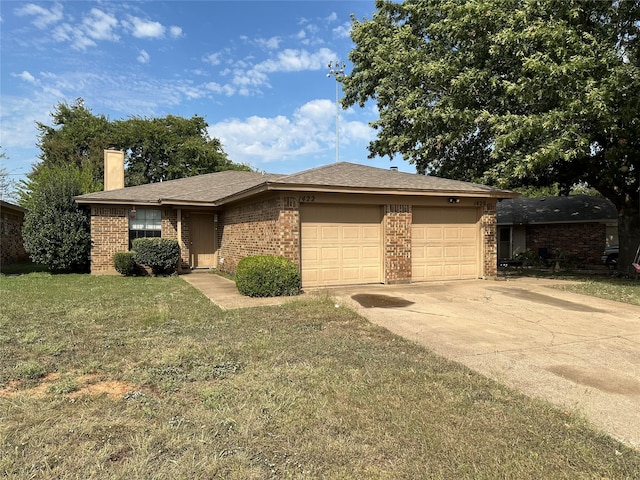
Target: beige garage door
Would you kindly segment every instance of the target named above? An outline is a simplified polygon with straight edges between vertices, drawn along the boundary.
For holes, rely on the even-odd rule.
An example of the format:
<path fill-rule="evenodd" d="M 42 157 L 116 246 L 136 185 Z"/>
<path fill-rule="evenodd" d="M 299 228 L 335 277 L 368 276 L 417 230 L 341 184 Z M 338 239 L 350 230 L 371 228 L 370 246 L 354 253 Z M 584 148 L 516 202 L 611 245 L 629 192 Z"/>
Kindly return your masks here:
<path fill-rule="evenodd" d="M 375 283 L 381 282 L 382 264 L 381 220 L 381 208 L 376 206 L 324 205 L 301 205 L 301 265 L 303 286 L 318 286 Z"/>
<path fill-rule="evenodd" d="M 477 208 L 443 208 L 413 207 L 412 238 L 412 281 L 467 279 L 477 278 L 479 273 L 479 238 L 478 215 Z"/>

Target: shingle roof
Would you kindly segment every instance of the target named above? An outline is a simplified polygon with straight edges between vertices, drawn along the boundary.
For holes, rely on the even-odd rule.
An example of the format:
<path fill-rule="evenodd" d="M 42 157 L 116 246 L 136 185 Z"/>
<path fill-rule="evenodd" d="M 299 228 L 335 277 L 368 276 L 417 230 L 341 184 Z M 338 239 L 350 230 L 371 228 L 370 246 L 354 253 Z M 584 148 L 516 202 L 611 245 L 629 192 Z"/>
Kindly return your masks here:
<path fill-rule="evenodd" d="M 486 193 L 501 192 L 500 190 L 488 186 L 430 176 L 407 173 L 362 165 L 345 162 L 340 162 L 289 175 L 275 181 L 282 184 L 341 187 L 345 188 L 384 189 L 408 191 L 424 191 L 455 193 Z"/>
<path fill-rule="evenodd" d="M 221 205 L 230 200 L 267 190 L 297 190 L 305 188 L 310 190 L 321 189 L 325 191 L 353 191 L 383 193 L 395 192 L 409 194 L 437 194 L 464 195 L 499 198 L 514 197 L 514 193 L 482 185 L 422 175 L 412 174 L 345 162 L 341 162 L 288 175 L 266 174 L 254 172 L 226 171 L 152 184 L 143 185 L 105 192 L 98 192 L 75 197 L 79 203 L 125 203 L 136 202 L 145 203 Z"/>
<path fill-rule="evenodd" d="M 616 222 L 618 217 L 617 210 L 613 203 L 606 199 L 584 195 L 574 195 L 570 196 L 552 196 L 536 198 L 519 198 L 505 199 L 497 204 L 497 223 L 504 225 L 515 225 L 561 223 L 600 222 Z"/>
<path fill-rule="evenodd" d="M 80 203 L 121 202 L 164 203 L 176 202 L 181 203 L 214 203 L 231 195 L 237 194 L 263 184 L 267 181 L 278 178 L 282 175 L 264 174 L 256 172 L 238 171 L 225 171 L 156 183 L 134 186 L 116 190 L 96 192 L 79 196 L 75 199 Z"/>

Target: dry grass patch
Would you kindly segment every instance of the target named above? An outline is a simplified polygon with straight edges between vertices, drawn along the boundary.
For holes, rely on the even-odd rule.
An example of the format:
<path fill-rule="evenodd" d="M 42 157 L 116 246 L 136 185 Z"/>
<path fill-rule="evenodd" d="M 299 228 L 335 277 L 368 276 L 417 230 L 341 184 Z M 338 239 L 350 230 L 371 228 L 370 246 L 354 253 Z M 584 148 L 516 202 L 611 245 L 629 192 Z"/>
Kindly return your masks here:
<path fill-rule="evenodd" d="M 543 402 L 533 400 L 398 337 L 326 299 L 298 300 L 283 306 L 223 312 L 179 278 L 137 278 L 33 275 L 0 278 L 0 390 L 11 393 L 0 396 L 0 474 L 8 478 L 204 478 L 256 479 L 279 478 L 487 478 L 638 478 L 640 454 Z"/>

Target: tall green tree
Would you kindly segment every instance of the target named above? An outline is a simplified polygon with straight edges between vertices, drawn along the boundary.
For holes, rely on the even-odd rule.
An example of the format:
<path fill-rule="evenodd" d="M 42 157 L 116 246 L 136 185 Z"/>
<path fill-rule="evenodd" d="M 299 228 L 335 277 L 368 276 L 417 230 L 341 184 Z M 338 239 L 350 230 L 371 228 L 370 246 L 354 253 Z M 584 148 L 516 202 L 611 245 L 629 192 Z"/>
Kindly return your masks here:
<path fill-rule="evenodd" d="M 209 136 L 205 119 L 196 115 L 189 119 L 171 115 L 161 118 L 150 118 L 132 117 L 128 119 L 112 121 L 103 115 L 94 115 L 79 98 L 72 106 L 62 102 L 56 106 L 52 114 L 52 125 L 37 123 L 41 162 L 33 167 L 36 175 L 40 169 L 73 164 L 89 173 L 96 184 L 102 184 L 104 171 L 103 150 L 109 148 L 117 148 L 125 152 L 127 186 L 149 183 L 232 169 L 248 169 L 248 167 L 230 162 L 219 140 Z"/>
<path fill-rule="evenodd" d="M 566 192 L 576 182 L 586 183 L 614 202 L 619 211 L 620 265 L 629 265 L 640 240 L 640 95 L 639 46 L 640 0 L 406 0 L 401 3 L 385 0 L 376 0 L 376 11 L 371 20 L 352 20 L 352 38 L 356 45 L 349 57 L 354 66 L 351 74 L 344 78 L 344 107 L 376 101 L 381 116 L 373 124 L 378 136 L 369 146 L 370 156 L 402 155 L 404 159 L 415 164 L 418 172 L 486 182 L 509 188 L 528 186 L 542 187 L 556 183 Z"/>
<path fill-rule="evenodd" d="M 116 147 L 126 151 L 127 175 L 127 185 L 151 183 L 232 169 L 246 169 L 246 167 L 232 163 L 223 150 L 219 139 L 209 137 L 207 130 L 208 125 L 202 117 L 194 116 L 190 119 L 169 115 L 162 118 L 146 118 L 136 117 L 114 122 L 114 136 L 117 140 Z"/>
<path fill-rule="evenodd" d="M 91 240 L 89 230 L 89 222 L 86 213 L 80 210 L 73 197 L 93 190 L 92 183 L 93 179 L 88 174 L 90 170 L 83 170 L 75 164 L 61 166 L 41 167 L 36 175 L 32 173 L 23 186 L 21 204 L 28 209 L 24 219 L 23 238 L 25 248 L 33 262 L 44 264 L 53 272 L 87 272 L 89 264 Z"/>
<path fill-rule="evenodd" d="M 85 106 L 83 100 L 79 99 L 73 104 L 59 103 L 51 114 L 52 120 L 52 126 L 37 122 L 38 136 L 38 144 L 41 162 L 34 166 L 35 174 L 42 168 L 58 167 L 72 165 L 89 172 L 96 182 L 102 182 L 104 169 L 103 150 L 112 146 L 114 141 L 112 123 L 103 115 L 95 115 Z"/>
<path fill-rule="evenodd" d="M 3 200 L 9 202 L 13 201 L 13 199 L 15 192 L 16 182 L 11 178 L 10 174 L 7 170 L 2 164 L 2 160 L 6 159 L 6 155 L 4 151 L 2 151 L 0 146 L 0 200 Z"/>

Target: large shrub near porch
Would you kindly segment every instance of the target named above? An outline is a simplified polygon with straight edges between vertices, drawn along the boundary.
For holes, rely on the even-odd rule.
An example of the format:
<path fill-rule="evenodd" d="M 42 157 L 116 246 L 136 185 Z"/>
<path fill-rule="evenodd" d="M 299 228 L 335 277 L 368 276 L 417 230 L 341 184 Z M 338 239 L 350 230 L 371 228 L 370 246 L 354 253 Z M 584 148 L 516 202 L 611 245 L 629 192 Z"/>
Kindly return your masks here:
<path fill-rule="evenodd" d="M 177 240 L 161 238 L 139 238 L 133 240 L 132 245 L 135 262 L 141 265 L 150 267 L 154 275 L 170 275 L 176 271 L 177 264 L 180 259 L 180 248 Z"/>
<path fill-rule="evenodd" d="M 299 268 L 291 261 L 283 257 L 271 256 L 253 256 L 244 258 L 238 263 L 235 278 L 237 288 L 241 294 L 252 297 L 292 296 L 300 293 L 301 285 L 301 279 Z"/>

